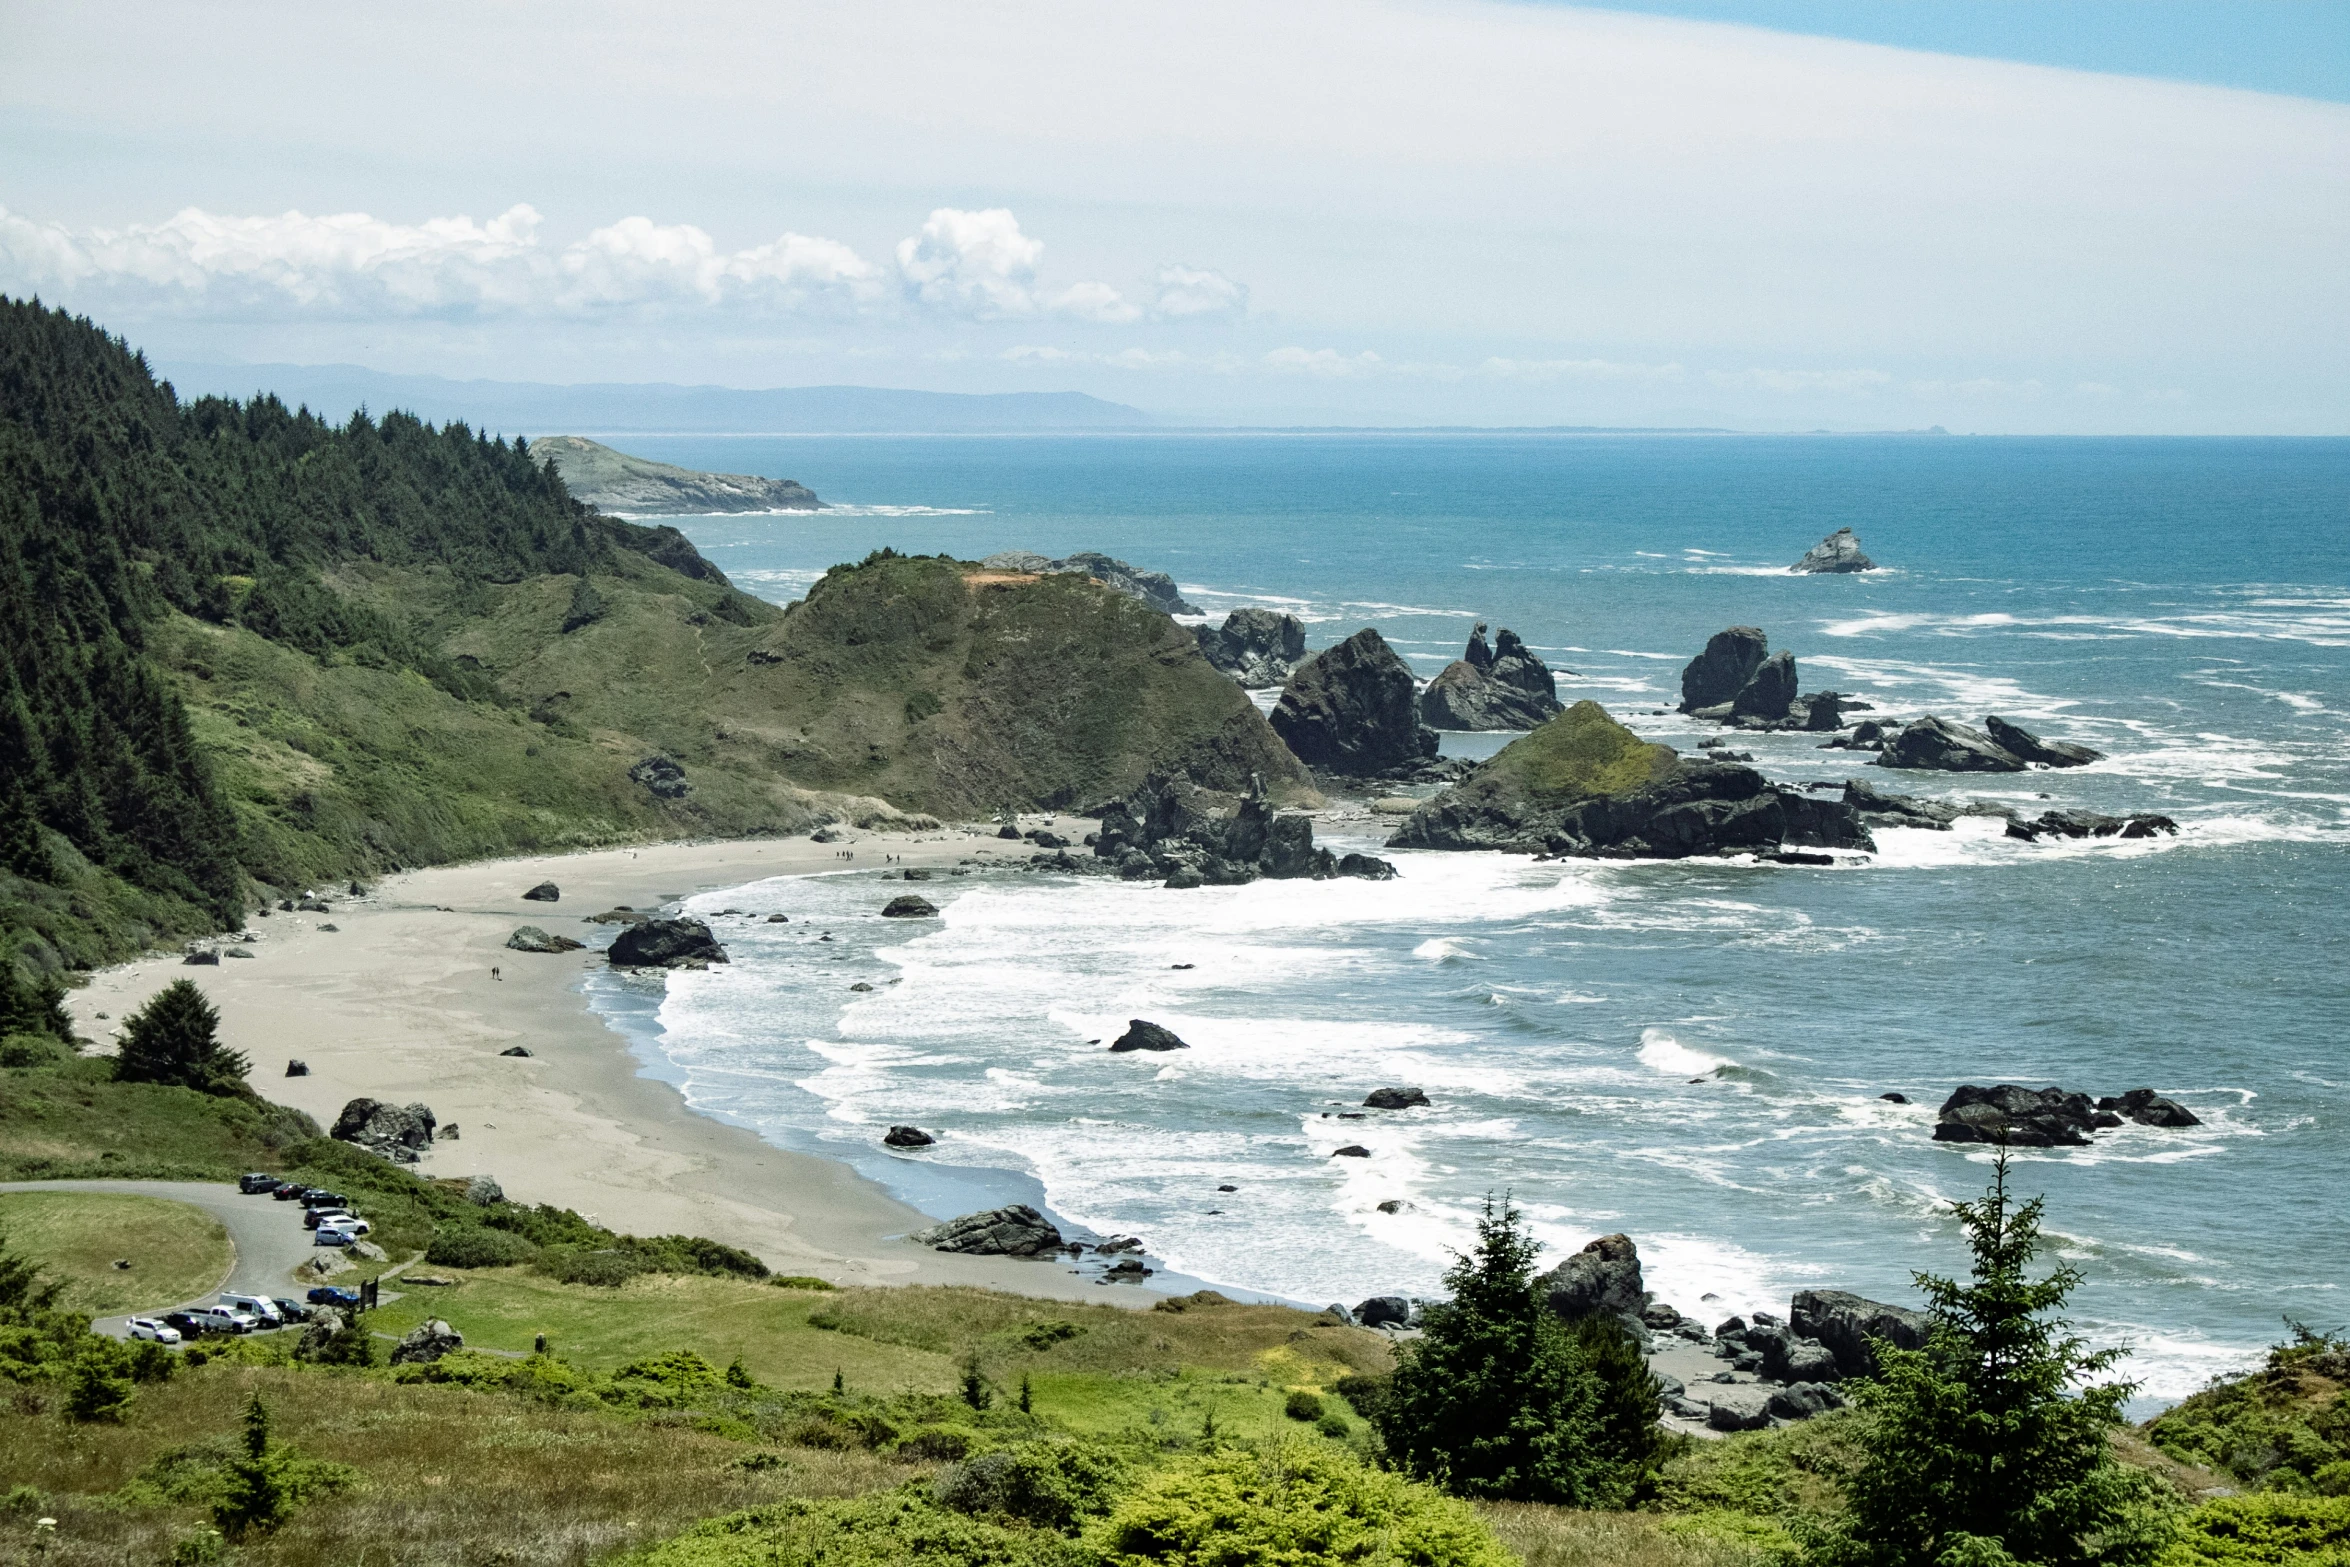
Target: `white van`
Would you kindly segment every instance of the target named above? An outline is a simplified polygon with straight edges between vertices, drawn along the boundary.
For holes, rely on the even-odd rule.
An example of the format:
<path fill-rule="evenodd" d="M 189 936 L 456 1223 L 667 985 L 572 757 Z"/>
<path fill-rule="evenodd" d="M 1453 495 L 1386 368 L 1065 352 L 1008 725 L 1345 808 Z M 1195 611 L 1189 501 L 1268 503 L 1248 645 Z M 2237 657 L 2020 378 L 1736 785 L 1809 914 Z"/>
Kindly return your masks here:
<path fill-rule="evenodd" d="M 284 1315 L 272 1300 L 260 1296 L 224 1292 L 219 1297 L 220 1305 L 251 1315 L 261 1325 L 268 1327 L 283 1326 Z"/>

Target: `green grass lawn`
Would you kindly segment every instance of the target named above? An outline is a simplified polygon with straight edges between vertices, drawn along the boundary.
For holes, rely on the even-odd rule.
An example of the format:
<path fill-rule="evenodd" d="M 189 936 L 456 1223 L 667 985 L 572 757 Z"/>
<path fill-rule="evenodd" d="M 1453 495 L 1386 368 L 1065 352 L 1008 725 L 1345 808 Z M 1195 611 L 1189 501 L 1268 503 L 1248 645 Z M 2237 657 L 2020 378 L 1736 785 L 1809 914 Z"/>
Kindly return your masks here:
<path fill-rule="evenodd" d="M 196 1207 L 153 1197 L 73 1192 L 0 1192 L 0 1230 L 10 1250 L 35 1262 L 46 1276 L 67 1282 L 61 1304 L 94 1315 L 168 1309 L 216 1289 L 229 1273 L 235 1253 L 225 1227 Z M 114 1266 L 123 1259 L 132 1264 L 127 1270 Z"/>

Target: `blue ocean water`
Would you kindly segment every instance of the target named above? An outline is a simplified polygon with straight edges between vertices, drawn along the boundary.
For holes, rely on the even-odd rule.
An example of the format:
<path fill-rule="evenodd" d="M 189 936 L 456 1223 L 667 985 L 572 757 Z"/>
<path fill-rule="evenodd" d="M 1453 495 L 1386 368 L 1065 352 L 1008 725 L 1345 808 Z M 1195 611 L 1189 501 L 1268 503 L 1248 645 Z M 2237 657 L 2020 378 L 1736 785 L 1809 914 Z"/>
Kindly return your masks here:
<path fill-rule="evenodd" d="M 1799 735 L 1756 737 L 1758 766 L 1791 782 L 1857 776 L 1909 793 L 2172 814 L 2177 840 L 2028 846 L 1972 821 L 1953 833 L 1887 831 L 1868 865 L 1831 871 L 1729 864 L 1539 864 L 1500 855 L 1398 854 L 1399 881 L 1195 890 L 982 875 L 942 884 L 945 919 L 916 933 L 880 923 L 870 873 L 761 885 L 695 901 L 794 917 L 730 936 L 731 968 L 671 978 L 647 1047 L 698 1107 L 891 1176 L 878 1129 L 908 1119 L 945 1134 L 926 1162 L 1023 1172 L 1061 1215 L 1144 1239 L 1184 1273 L 1317 1302 L 1433 1287 L 1487 1192 L 1510 1191 L 1556 1248 L 1622 1228 L 1640 1240 L 1652 1289 L 1708 1316 L 1775 1305 L 1809 1284 L 1907 1300 L 1912 1269 L 1964 1269 L 1947 1201 L 1982 1188 L 1984 1157 L 1928 1140 L 1933 1106 L 1960 1081 L 2159 1088 L 2205 1118 L 2195 1131 L 2121 1130 L 2091 1149 L 2019 1154 L 2016 1177 L 2085 1281 L 2075 1315 L 2098 1342 L 2128 1342 L 2147 1398 L 2175 1398 L 2280 1336 L 2286 1315 L 2329 1327 L 2350 1319 L 2350 937 L 2350 442 L 1379 434 L 970 438 L 630 438 L 630 450 L 694 466 L 800 478 L 841 508 L 814 516 L 683 519 L 684 531 L 744 588 L 788 601 L 831 564 L 886 544 L 911 552 L 1098 549 L 1173 573 L 1205 611 L 1264 603 L 1303 615 L 1315 646 L 1373 624 L 1427 676 L 1456 655 L 1474 619 L 1518 630 L 1561 673 L 1562 698 L 1594 697 L 1642 733 L 1688 749 L 1705 730 L 1671 715 L 1680 665 L 1721 626 L 1756 623 L 1797 656 L 1805 690 L 1833 686 L 1897 715 L 2002 716 L 2112 753 L 2093 769 L 1992 779 L 1886 773 Z M 1849 524 L 1887 572 L 1796 578 L 1782 568 L 1829 530 Z M 1171 1025 L 1195 1048 L 1176 1058 L 1109 1057 L 1097 1043 L 1135 1015 Z M 1434 1110 L 1340 1121 L 1373 1085 L 1421 1084 Z M 953 1194 L 899 1180 L 933 1208 Z"/>

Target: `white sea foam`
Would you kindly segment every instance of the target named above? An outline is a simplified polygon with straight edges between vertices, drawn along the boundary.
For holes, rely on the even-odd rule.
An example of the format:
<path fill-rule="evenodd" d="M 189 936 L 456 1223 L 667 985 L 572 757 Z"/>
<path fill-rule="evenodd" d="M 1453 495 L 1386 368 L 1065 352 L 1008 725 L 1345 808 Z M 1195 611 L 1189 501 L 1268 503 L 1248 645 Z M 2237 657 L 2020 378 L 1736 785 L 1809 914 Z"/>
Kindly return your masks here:
<path fill-rule="evenodd" d="M 939 507 L 911 504 L 829 504 L 819 513 L 799 513 L 800 516 L 912 518 L 993 515 L 992 508 L 962 507 Z"/>
<path fill-rule="evenodd" d="M 1680 1077 L 1709 1074 L 1734 1063 L 1728 1058 L 1692 1048 L 1682 1043 L 1665 1028 L 1652 1026 L 1643 1030 L 1637 1054 L 1640 1061 L 1656 1071 Z"/>

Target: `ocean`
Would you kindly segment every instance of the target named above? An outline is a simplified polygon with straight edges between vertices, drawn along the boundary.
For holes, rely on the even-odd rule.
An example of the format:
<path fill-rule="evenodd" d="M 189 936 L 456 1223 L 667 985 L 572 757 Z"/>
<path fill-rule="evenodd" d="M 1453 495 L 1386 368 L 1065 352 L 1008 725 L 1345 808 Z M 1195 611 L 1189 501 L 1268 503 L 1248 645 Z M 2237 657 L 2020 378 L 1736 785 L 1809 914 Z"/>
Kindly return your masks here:
<path fill-rule="evenodd" d="M 2350 623 L 2350 441 L 1179 433 L 1076 438 L 635 437 L 620 444 L 663 461 L 800 479 L 840 506 L 823 514 L 677 520 L 739 586 L 781 602 L 865 552 L 1101 551 L 1172 573 L 1204 611 L 1259 604 L 1298 613 L 1317 647 L 1373 625 L 1426 676 L 1456 656 L 1476 619 L 1515 630 L 1558 671 L 1562 699 L 1594 698 L 1642 734 L 1688 749 L 1712 730 L 1671 715 L 1681 665 L 1722 626 L 1755 623 L 1797 658 L 1805 690 L 1834 687 L 1893 715 L 1999 716 L 2111 753 L 2090 769 L 2006 777 L 1889 773 L 1801 734 L 1740 738 L 1769 776 L 1797 782 L 1858 776 L 1905 793 L 2172 815 L 2177 839 L 2027 845 L 1978 817 L 1949 833 L 1887 830 L 1867 865 L 1821 869 L 1715 863 L 1540 863 L 1498 854 L 1394 853 L 1399 880 L 1197 889 L 980 874 L 930 885 L 944 918 L 912 930 L 877 920 L 878 870 L 725 890 L 691 906 L 790 914 L 791 925 L 730 926 L 731 967 L 654 982 L 595 977 L 590 993 L 697 1109 L 853 1162 L 934 1214 L 1022 1194 L 1092 1232 L 1137 1234 L 1170 1273 L 1314 1304 L 1435 1290 L 1489 1194 L 1517 1202 L 1555 1256 L 1616 1229 L 1639 1241 L 1652 1290 L 1711 1321 L 1821 1286 L 1914 1301 L 1913 1270 L 1962 1274 L 1967 1258 L 1947 1205 L 1988 1181 L 1985 1152 L 1930 1141 L 1934 1106 L 1960 1082 L 2159 1089 L 2204 1119 L 2190 1131 L 2126 1127 L 2087 1149 L 2018 1152 L 2013 1185 L 2045 1200 L 2052 1257 L 2082 1270 L 2072 1316 L 2091 1341 L 2129 1344 L 2141 1409 L 2181 1396 L 2283 1336 L 2287 1318 L 2338 1328 L 2350 1312 Z M 1782 569 L 1827 532 L 1848 524 L 1884 572 L 1797 578 Z M 1194 1047 L 1178 1057 L 1109 1056 L 1100 1044 L 1134 1016 L 1167 1024 Z M 1341 1120 L 1383 1084 L 1424 1087 L 1433 1109 Z M 907 1120 L 942 1136 L 918 1157 L 883 1152 L 879 1132 Z M 1450 753 L 1487 755 L 1507 737 L 1453 736 Z"/>

